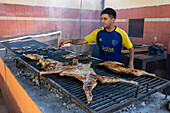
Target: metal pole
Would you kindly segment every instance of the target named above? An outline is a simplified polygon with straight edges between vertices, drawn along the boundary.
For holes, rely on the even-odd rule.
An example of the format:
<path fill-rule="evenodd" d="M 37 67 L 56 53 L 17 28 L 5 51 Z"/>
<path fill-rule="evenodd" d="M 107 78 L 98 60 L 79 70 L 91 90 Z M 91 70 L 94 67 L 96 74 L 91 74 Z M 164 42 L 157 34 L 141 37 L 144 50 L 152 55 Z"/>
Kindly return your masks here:
<path fill-rule="evenodd" d="M 106 0 L 101 0 L 101 13 L 103 11 L 104 7 L 105 3 L 104 5 L 105 1 Z M 102 21 L 100 17 L 100 27 L 102 27 Z"/>
<path fill-rule="evenodd" d="M 80 0 L 80 39 L 81 37 L 81 20 L 82 8 L 82 0 Z"/>

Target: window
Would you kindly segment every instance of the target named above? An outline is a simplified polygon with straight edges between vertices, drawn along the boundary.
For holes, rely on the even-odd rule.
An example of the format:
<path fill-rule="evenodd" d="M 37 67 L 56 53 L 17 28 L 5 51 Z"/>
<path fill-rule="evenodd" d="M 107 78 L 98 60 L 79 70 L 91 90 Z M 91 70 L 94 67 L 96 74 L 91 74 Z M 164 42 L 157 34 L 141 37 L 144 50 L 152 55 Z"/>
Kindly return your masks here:
<path fill-rule="evenodd" d="M 129 32 L 128 33 L 129 37 L 134 37 L 143 38 L 143 34 L 144 24 L 144 19 L 129 19 Z"/>

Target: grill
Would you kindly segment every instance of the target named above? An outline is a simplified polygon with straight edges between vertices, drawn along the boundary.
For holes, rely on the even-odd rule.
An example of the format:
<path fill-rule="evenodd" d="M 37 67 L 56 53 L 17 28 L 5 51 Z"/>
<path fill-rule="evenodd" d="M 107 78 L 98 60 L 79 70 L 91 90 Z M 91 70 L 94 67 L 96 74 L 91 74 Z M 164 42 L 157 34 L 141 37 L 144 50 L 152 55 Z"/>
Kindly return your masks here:
<path fill-rule="evenodd" d="M 24 46 L 31 46 L 32 49 L 36 49 L 42 47 L 46 47 L 47 45 L 37 41 L 33 40 L 28 40 L 30 41 L 15 42 L 11 43 L 7 42 L 3 42 L 2 45 L 12 52 L 16 57 L 16 61 L 20 60 L 19 61 L 28 67 L 49 83 L 60 91 L 64 94 L 70 99 L 78 105 L 84 110 L 87 112 L 109 112 L 119 110 L 119 109 L 128 105 L 140 99 L 156 92 L 160 89 L 161 89 L 170 85 L 170 81 L 157 77 L 152 77 L 148 76 L 136 77 L 124 75 L 121 75 L 115 74 L 104 68 L 104 69 L 98 66 L 99 62 L 100 63 L 104 61 L 97 59 L 93 58 L 89 58 L 91 59 L 86 61 L 81 61 L 81 63 L 85 63 L 92 62 L 92 66 L 91 66 L 98 75 L 105 76 L 109 76 L 116 77 L 128 80 L 132 80 L 137 82 L 140 84 L 137 86 L 125 83 L 106 84 L 102 84 L 98 82 L 98 85 L 94 88 L 92 92 L 93 96 L 93 101 L 89 104 L 87 104 L 86 96 L 85 96 L 82 82 L 76 79 L 77 78 L 68 77 L 66 76 L 62 77 L 57 74 L 53 75 L 39 75 L 39 72 L 42 71 L 41 66 L 35 64 L 38 62 L 26 58 L 20 54 L 15 51 L 17 50 L 12 50 L 11 47 L 16 47 L 20 48 Z M 49 58 L 57 60 L 61 62 L 67 62 L 71 63 L 73 61 L 71 60 L 66 60 L 62 58 L 61 59 L 61 55 L 65 55 L 70 53 L 70 51 L 67 51 L 63 49 L 59 50 L 61 51 L 51 51 L 53 50 L 44 51 L 40 50 L 35 53 L 43 55 L 50 57 Z M 26 52 L 29 53 L 31 52 Z"/>

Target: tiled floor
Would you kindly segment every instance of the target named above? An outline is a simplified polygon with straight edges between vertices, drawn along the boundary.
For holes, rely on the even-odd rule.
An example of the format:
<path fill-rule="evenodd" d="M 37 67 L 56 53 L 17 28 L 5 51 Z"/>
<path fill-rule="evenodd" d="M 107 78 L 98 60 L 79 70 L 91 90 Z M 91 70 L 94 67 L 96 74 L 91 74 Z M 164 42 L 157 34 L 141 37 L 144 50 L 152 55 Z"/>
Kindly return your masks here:
<path fill-rule="evenodd" d="M 5 103 L 3 97 L 1 90 L 0 91 L 0 113 L 8 113 L 8 111 Z"/>

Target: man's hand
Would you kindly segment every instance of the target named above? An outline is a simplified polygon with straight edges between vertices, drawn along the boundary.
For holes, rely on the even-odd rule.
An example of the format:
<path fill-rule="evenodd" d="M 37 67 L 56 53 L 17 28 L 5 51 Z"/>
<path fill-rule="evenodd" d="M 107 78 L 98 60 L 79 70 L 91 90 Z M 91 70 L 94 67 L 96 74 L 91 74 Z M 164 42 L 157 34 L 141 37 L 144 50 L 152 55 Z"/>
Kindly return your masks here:
<path fill-rule="evenodd" d="M 84 39 L 77 39 L 65 40 L 61 39 L 59 42 L 58 47 L 61 47 L 65 44 L 70 43 L 76 45 L 80 45 L 87 44 L 87 41 Z"/>
<path fill-rule="evenodd" d="M 80 45 L 87 44 L 87 41 L 84 39 L 75 39 L 65 40 L 61 39 L 59 42 L 58 47 L 61 47 L 65 44 L 70 43 L 76 45 Z"/>
<path fill-rule="evenodd" d="M 65 40 L 61 39 L 59 42 L 58 47 L 62 47 L 63 45 L 71 42 L 71 40 Z"/>

